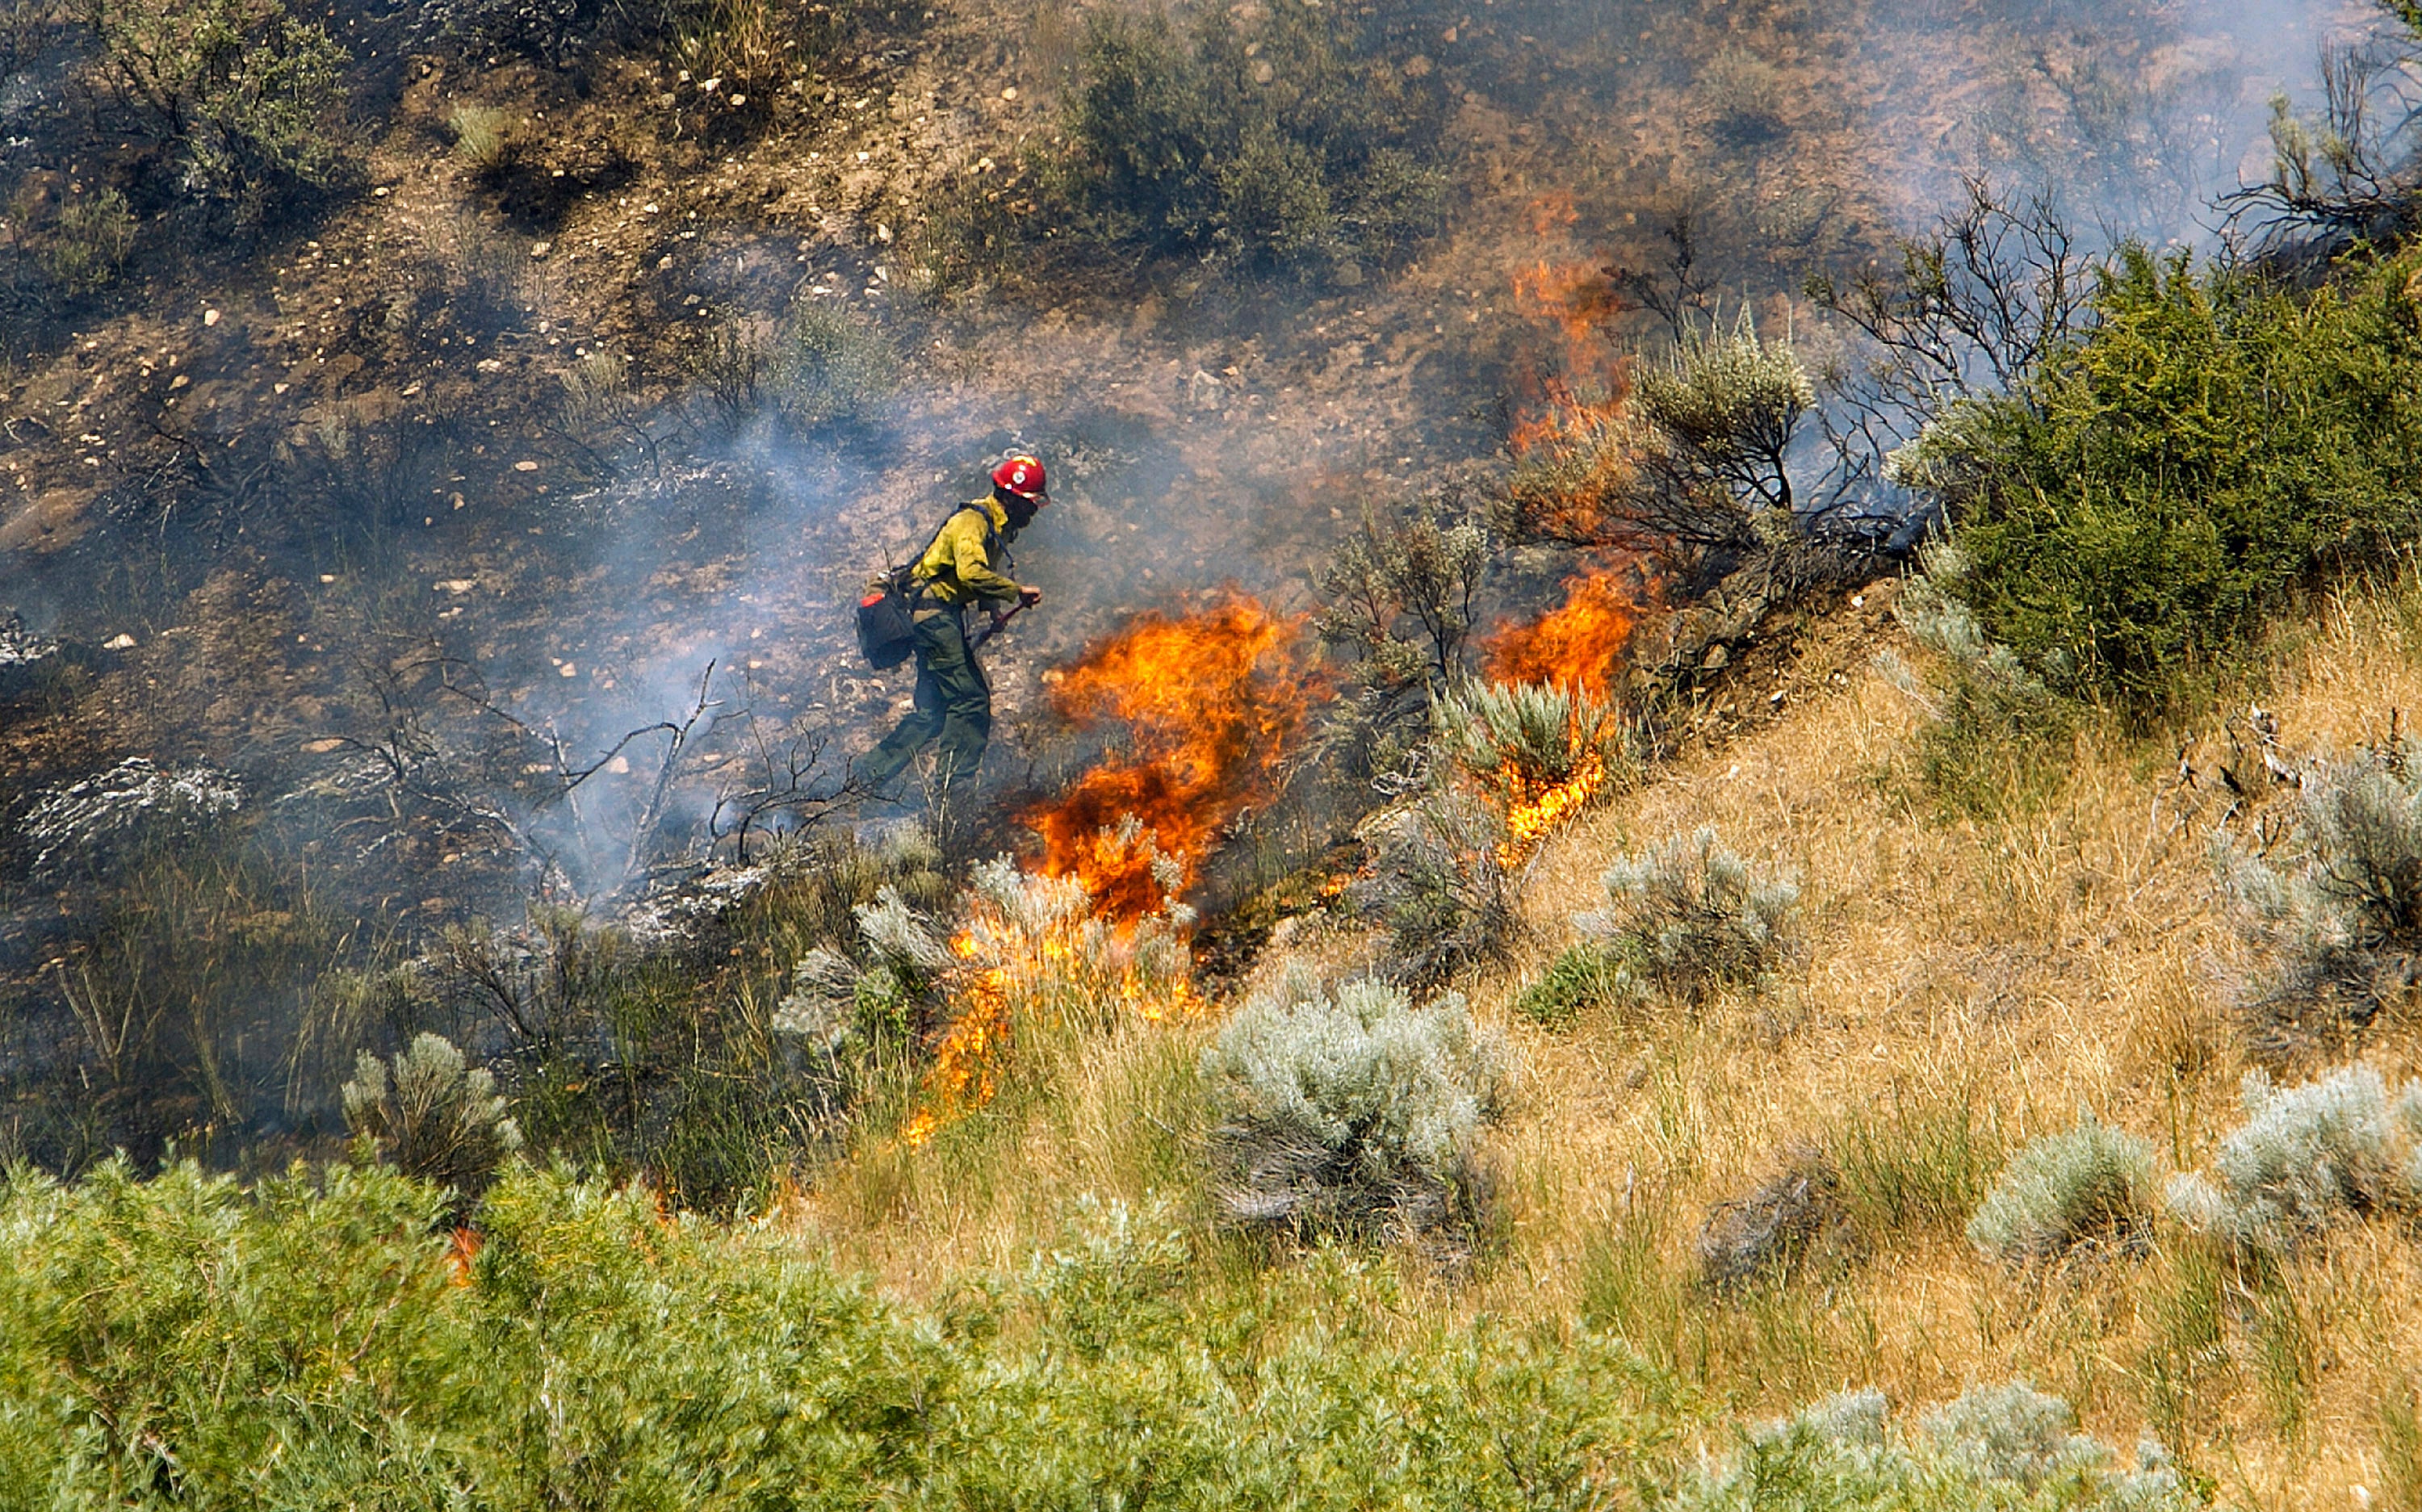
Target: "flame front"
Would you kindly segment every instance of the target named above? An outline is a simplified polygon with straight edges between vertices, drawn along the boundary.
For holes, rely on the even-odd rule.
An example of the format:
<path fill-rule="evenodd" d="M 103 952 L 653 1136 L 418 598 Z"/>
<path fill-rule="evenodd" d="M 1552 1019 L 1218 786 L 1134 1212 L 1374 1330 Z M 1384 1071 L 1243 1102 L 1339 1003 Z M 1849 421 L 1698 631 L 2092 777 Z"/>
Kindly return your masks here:
<path fill-rule="evenodd" d="M 1312 695 L 1300 656 L 1300 626 L 1233 591 L 1194 613 L 1142 613 L 1089 651 L 1051 686 L 1051 706 L 1077 729 L 1123 724 L 1126 748 L 1091 768 L 1060 799 L 1027 811 L 1020 821 L 1043 839 L 1046 874 L 1077 878 L 1109 917 L 1136 920 L 1187 890 L 1222 827 L 1266 791 L 1292 738 L 1303 724 Z"/>
<path fill-rule="evenodd" d="M 1603 699 L 1612 694 L 1615 673 L 1649 589 L 1636 566 L 1627 563 L 1623 568 L 1587 572 L 1566 579 L 1565 603 L 1534 619 L 1507 624 L 1494 633 L 1484 646 L 1486 676 L 1499 684 L 1527 683 L 1558 687 Z"/>
<path fill-rule="evenodd" d="M 1592 749 L 1581 756 L 1573 773 L 1561 782 L 1540 786 L 1510 766 L 1500 773 L 1500 780 L 1508 794 L 1505 820 L 1506 838 L 1499 848 L 1500 863 L 1510 866 L 1519 863 L 1549 831 L 1587 804 L 1608 780 L 1609 772 L 1603 754 Z"/>
<path fill-rule="evenodd" d="M 923 1147 L 943 1126 L 994 1101 L 1014 1064 L 1020 1043 L 1043 1030 L 1072 1023 L 1094 1030 L 1190 1017 L 1205 1006 L 1192 980 L 1183 913 L 1151 915 L 1114 924 L 1101 918 L 1084 889 L 1073 880 L 1018 874 L 1003 859 L 990 877 L 981 876 L 967 923 L 949 942 L 955 962 L 950 992 L 959 1013 L 936 1043 L 918 1109 L 902 1127 L 901 1138 L 911 1148 Z"/>

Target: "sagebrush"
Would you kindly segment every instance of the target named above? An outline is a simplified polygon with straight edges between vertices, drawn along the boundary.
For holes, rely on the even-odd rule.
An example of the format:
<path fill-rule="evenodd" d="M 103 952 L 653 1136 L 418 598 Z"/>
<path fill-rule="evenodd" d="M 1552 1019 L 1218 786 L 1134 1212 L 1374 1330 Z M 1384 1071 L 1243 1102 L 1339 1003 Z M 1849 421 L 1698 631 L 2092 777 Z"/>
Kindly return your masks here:
<path fill-rule="evenodd" d="M 1231 1221 L 1305 1233 L 1420 1231 L 1471 1218 L 1483 1191 L 1475 1142 L 1482 1126 L 1501 1112 L 1508 1077 L 1507 1051 L 1496 1034 L 1475 1023 L 1459 997 L 1417 1009 L 1402 989 L 1366 979 L 1329 987 L 1298 972 L 1275 992 L 1258 997 L 1238 1011 L 1203 1056 L 1203 1069 L 1221 1122 L 1213 1141 L 1223 1173 L 1221 1202 Z"/>

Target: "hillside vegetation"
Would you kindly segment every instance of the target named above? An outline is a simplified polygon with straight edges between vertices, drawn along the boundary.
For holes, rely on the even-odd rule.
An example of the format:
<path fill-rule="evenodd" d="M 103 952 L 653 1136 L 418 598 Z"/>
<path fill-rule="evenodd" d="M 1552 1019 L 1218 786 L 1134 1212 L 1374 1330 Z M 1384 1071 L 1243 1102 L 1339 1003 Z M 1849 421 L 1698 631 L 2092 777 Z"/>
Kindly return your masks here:
<path fill-rule="evenodd" d="M 2086 254 L 2047 198 L 1997 196 L 1981 179 L 1933 229 L 1807 253 L 1796 293 L 1724 307 L 1695 271 L 1692 213 L 1669 208 L 1658 270 L 1590 268 L 1549 316 L 1580 354 L 1501 417 L 1504 455 L 1451 475 L 1365 470 L 1356 486 L 1240 468 L 1181 524 L 1111 504 L 1209 476 L 1221 439 L 1253 433 L 1264 459 L 1325 426 L 1309 346 L 1289 359 L 1240 309 L 1283 288 L 1323 337 L 1369 295 L 1449 338 L 1414 280 L 1510 244 L 1447 244 L 1488 105 L 1464 84 L 1546 87 L 1494 25 L 1435 12 L 1279 2 L 1171 16 L 1047 9 L 1046 107 L 1008 78 L 987 12 L 433 3 L 347 23 L 444 167 L 368 192 L 436 216 L 447 196 L 545 236 L 366 328 L 401 377 L 391 407 L 338 399 L 346 374 L 195 385 L 140 365 L 151 413 L 270 415 L 297 382 L 324 407 L 267 438 L 230 419 L 224 445 L 172 442 L 228 538 L 326 593 L 288 614 L 267 582 L 158 552 L 148 602 L 212 612 L 73 664 L 4 620 L 11 707 L 44 779 L 9 779 L 0 1174 L 0 1507 L 1795 1509 L 2180 1511 L 2422 1504 L 2422 188 L 2378 165 L 2414 162 L 2408 128 L 2274 126 L 2258 252 Z M 1136 410 L 1091 412 L 1053 462 L 1074 624 L 1018 661 L 1024 778 L 886 820 L 833 774 L 899 689 L 819 662 L 857 571 L 837 551 L 906 509 L 835 504 L 854 480 L 920 497 L 954 476 L 904 432 L 1032 419 L 1036 389 L 906 406 L 983 328 L 985 365 L 1159 342 Z M 117 69 L 114 109 L 149 109 L 151 155 L 117 162 L 127 186 L 186 198 L 140 224 L 118 188 L 39 211 L 52 354 L 137 352 L 131 325 L 58 340 L 62 313 L 179 278 L 160 228 L 273 226 L 361 192 L 315 129 L 338 118 L 337 35 L 281 3 L 24 9 L 27 55 Z M 1695 143 L 1746 185 L 1757 146 L 1800 129 L 1782 67 L 1681 27 Z M 61 503 L 70 538 L 136 541 L 186 495 L 125 480 Z M 580 710 L 631 682 L 678 689 L 687 718 L 643 723 L 580 770 Z M 954 116 L 900 61 L 930 23 L 988 87 Z M 1266 595 L 1148 589 L 1158 567 L 1209 591 L 1212 552 L 1252 552 Z M 518 437 L 448 405 L 547 373 Z M 822 629 L 674 623 L 763 593 Z M 635 104 L 641 116 L 593 154 L 534 127 Z M 586 254 L 664 318 L 552 281 Z M 1818 17 L 1763 9 L 1724 29 L 1816 39 Z M 183 746 L 105 733 L 197 709 Z M 547 621 L 587 614 L 615 670 Z M 703 222 L 655 183 L 712 181 Z M 304 681 L 273 720 L 244 690 Z"/>

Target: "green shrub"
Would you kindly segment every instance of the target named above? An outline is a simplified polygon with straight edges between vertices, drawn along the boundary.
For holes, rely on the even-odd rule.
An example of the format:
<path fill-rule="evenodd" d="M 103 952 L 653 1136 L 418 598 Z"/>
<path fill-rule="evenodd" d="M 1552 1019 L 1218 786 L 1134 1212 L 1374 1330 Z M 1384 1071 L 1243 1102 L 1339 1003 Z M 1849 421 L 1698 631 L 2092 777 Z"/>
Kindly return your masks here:
<path fill-rule="evenodd" d="M 342 71 L 351 58 L 322 25 L 295 18 L 279 0 L 77 0 L 79 19 L 99 44 L 102 72 L 116 93 L 181 149 L 188 186 L 203 195 L 231 199 L 250 213 L 287 186 L 329 186 L 345 166 L 337 128 L 343 102 Z"/>
<path fill-rule="evenodd" d="M 1925 551 L 1925 573 L 1909 580 L 1895 604 L 1895 615 L 1933 662 L 1924 676 L 1889 651 L 1880 654 L 1879 664 L 1889 680 L 1916 702 L 1926 718 L 1916 740 L 1920 775 L 1927 790 L 1945 810 L 1992 818 L 2025 811 L 2053 787 L 2068 768 L 2067 748 L 2077 724 L 2076 711 L 2004 646 L 1990 640 L 1958 594 L 1969 563 L 1954 542 L 1937 540 Z"/>
<path fill-rule="evenodd" d="M 2410 1002 L 2415 987 L 2415 959 L 2422 951 L 2422 750 L 2407 748 L 2365 751 L 2305 774 L 2294 798 L 2291 858 L 2285 868 L 2222 839 L 2218 855 L 2239 905 L 2240 932 L 2259 953 L 2260 965 L 2239 991 L 2238 1003 L 2258 1053 L 2281 1059 L 2309 1050 L 2341 1051 L 2382 1016 Z"/>
<path fill-rule="evenodd" d="M 1912 1101 L 1896 1089 L 1890 1109 L 1880 1112 L 1852 1111 L 1823 1143 L 1837 1173 L 1842 1203 L 1860 1236 L 1872 1244 L 1912 1234 L 1959 1234 L 1982 1203 L 2005 1149 L 1990 1110 L 1963 1089 L 1951 1089 L 1923 1101 Z"/>
<path fill-rule="evenodd" d="M 2409 461 L 2422 436 L 2422 402 L 2405 378 L 2422 349 L 2422 317 L 2403 290 L 2411 260 L 2351 268 L 2309 295 L 2269 284 L 2257 273 L 2127 248 L 2103 271 L 2086 335 L 2053 351 L 2011 397 L 1955 406 L 1898 465 L 1940 480 L 1968 569 L 1956 590 L 1984 634 L 2058 691 L 2115 699 L 2143 716 L 2209 685 L 2296 593 L 2410 537 L 2419 513 Z"/>
<path fill-rule="evenodd" d="M 1550 1487 L 1557 1505 L 1659 1503 L 1703 1409 L 1620 1341 L 1597 1331 L 1423 1320 L 1387 1265 L 1324 1251 L 1241 1289 L 1207 1284 L 1156 1215 L 1082 1205 L 1061 1247 L 1010 1276 L 964 1275 L 959 1302 L 934 1313 L 890 1308 L 810 1257 L 792 1233 L 667 1214 L 651 1192 L 523 1168 L 490 1190 L 475 1258 L 429 1232 L 439 1194 L 397 1173 L 342 1165 L 244 1188 L 183 1163 L 145 1183 L 115 1166 L 72 1188 L 17 1173 L 0 1191 L 0 1506 L 14 1512 L 86 1505 L 591 1507 L 670 1512 L 806 1504 L 823 1508 L 1130 1505 L 1534 1508 Z"/>
<path fill-rule="evenodd" d="M 91 195 L 75 197 L 63 206 L 41 248 L 41 260 L 45 272 L 74 293 L 91 292 L 115 281 L 124 268 L 134 244 L 136 222 L 124 197 L 113 188 Z"/>
<path fill-rule="evenodd" d="M 2165 1198 L 2170 1213 L 2191 1228 L 2241 1244 L 2269 1249 L 2288 1249 L 2304 1236 L 2352 1218 L 2422 1204 L 2422 1080 L 2409 1082 L 2393 1101 L 2378 1070 L 2357 1063 L 2297 1087 L 2278 1090 L 2260 1070 L 2247 1074 L 2241 1094 L 2247 1121 L 2225 1138 L 2216 1155 L 2217 1185 L 2194 1173 L 2173 1177 Z"/>
<path fill-rule="evenodd" d="M 1474 1144 L 1482 1125 L 1499 1115 L 1507 1079 L 1506 1052 L 1497 1035 L 1474 1024 L 1459 996 L 1416 1010 L 1401 988 L 1358 980 L 1329 990 L 1298 972 L 1277 992 L 1257 997 L 1236 1013 L 1203 1057 L 1203 1071 L 1222 1121 L 1213 1140 L 1223 1173 L 1222 1204 L 1231 1221 L 1313 1233 L 1330 1230 L 1367 1234 L 1390 1227 L 1412 1234 L 1472 1216 L 1481 1193 Z"/>
<path fill-rule="evenodd" d="M 871 422 L 876 410 L 897 391 L 901 379 L 900 356 L 886 337 L 863 317 L 833 304 L 803 299 L 777 329 L 763 361 L 763 384 L 770 402 L 782 417 L 803 431 Z"/>
<path fill-rule="evenodd" d="M 1758 877 L 1747 862 L 1722 848 L 1713 828 L 1703 828 L 1638 856 L 1622 857 L 1602 876 L 1609 907 L 1576 919 L 1576 925 L 1600 939 L 1620 963 L 1634 999 L 1652 995 L 1696 1008 L 1722 988 L 1756 987 L 1793 953 L 1799 895 L 1796 884 Z"/>
<path fill-rule="evenodd" d="M 2029 1142 L 1996 1179 L 1965 1230 L 1972 1245 L 1988 1257 L 2012 1264 L 2054 1259 L 2090 1242 L 2128 1246 L 2138 1241 L 2154 1202 L 2152 1152 L 2149 1142 L 2102 1124 L 2088 1113 L 2072 1129 Z"/>
<path fill-rule="evenodd" d="M 1540 978 L 1524 986 L 1514 1002 L 1517 1015 L 1549 1030 L 1569 1030 L 1592 1010 L 1627 1000 L 1629 979 L 1623 973 L 1619 959 L 1596 941 L 1575 944 L 1559 953 Z"/>
<path fill-rule="evenodd" d="M 1088 16 L 1052 151 L 1034 154 L 1005 175 L 968 174 L 942 215 L 950 225 L 939 254 L 964 275 L 1015 274 L 1018 263 L 1052 250 L 1125 260 L 1209 257 L 1244 269 L 1357 282 L 1362 262 L 1388 262 L 1440 224 L 1445 179 L 1439 158 L 1448 98 L 1438 74 L 1390 50 L 1382 24 L 1341 8 L 1282 2 L 1248 10 L 1202 8 L 1186 32 L 1160 12 L 1096 11 Z"/>
<path fill-rule="evenodd" d="M 453 1190 L 464 1199 L 477 1199 L 504 1159 L 521 1147 L 521 1133 L 487 1069 L 467 1067 L 460 1050 L 439 1034 L 422 1032 L 388 1065 L 366 1051 L 359 1056 L 354 1078 L 340 1089 L 346 1125 L 356 1136 L 370 1141 L 386 1159 L 407 1175 Z"/>

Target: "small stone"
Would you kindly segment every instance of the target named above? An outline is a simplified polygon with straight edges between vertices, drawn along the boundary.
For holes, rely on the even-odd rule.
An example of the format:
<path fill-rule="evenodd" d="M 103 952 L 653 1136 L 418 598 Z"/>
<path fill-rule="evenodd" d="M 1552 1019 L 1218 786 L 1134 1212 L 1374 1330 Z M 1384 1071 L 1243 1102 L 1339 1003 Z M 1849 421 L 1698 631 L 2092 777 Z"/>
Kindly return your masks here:
<path fill-rule="evenodd" d="M 102 650 L 118 651 L 133 649 L 136 644 L 135 638 L 131 634 L 120 633 L 102 643 Z"/>
<path fill-rule="evenodd" d="M 552 251 L 552 241 L 541 240 L 533 244 L 531 249 L 531 256 L 535 259 L 543 259 Z"/>
<path fill-rule="evenodd" d="M 280 382 L 273 385 L 274 394 L 282 395 L 288 392 L 291 386 L 289 383 Z"/>
<path fill-rule="evenodd" d="M 512 465 L 515 472 L 529 473 L 539 470 L 540 465 L 537 461 L 524 459 L 516 462 Z"/>
<path fill-rule="evenodd" d="M 206 326 L 214 326 L 221 320 L 221 312 L 214 308 L 209 308 L 204 311 L 203 322 Z"/>
<path fill-rule="evenodd" d="M 190 375 L 179 374 L 171 380 L 169 387 L 172 392 L 182 388 L 190 383 Z"/>
<path fill-rule="evenodd" d="M 999 97 L 1005 102 L 1013 102 L 1016 100 L 1019 92 L 1015 87 L 1003 87 Z"/>
<path fill-rule="evenodd" d="M 577 676 L 577 669 L 575 664 L 572 662 L 564 662 L 558 669 L 560 677 L 569 679 Z"/>
<path fill-rule="evenodd" d="M 1721 643 L 1710 648 L 1702 661 L 1702 669 L 1711 672 L 1722 670 L 1728 665 L 1731 658 L 1728 649 Z"/>

